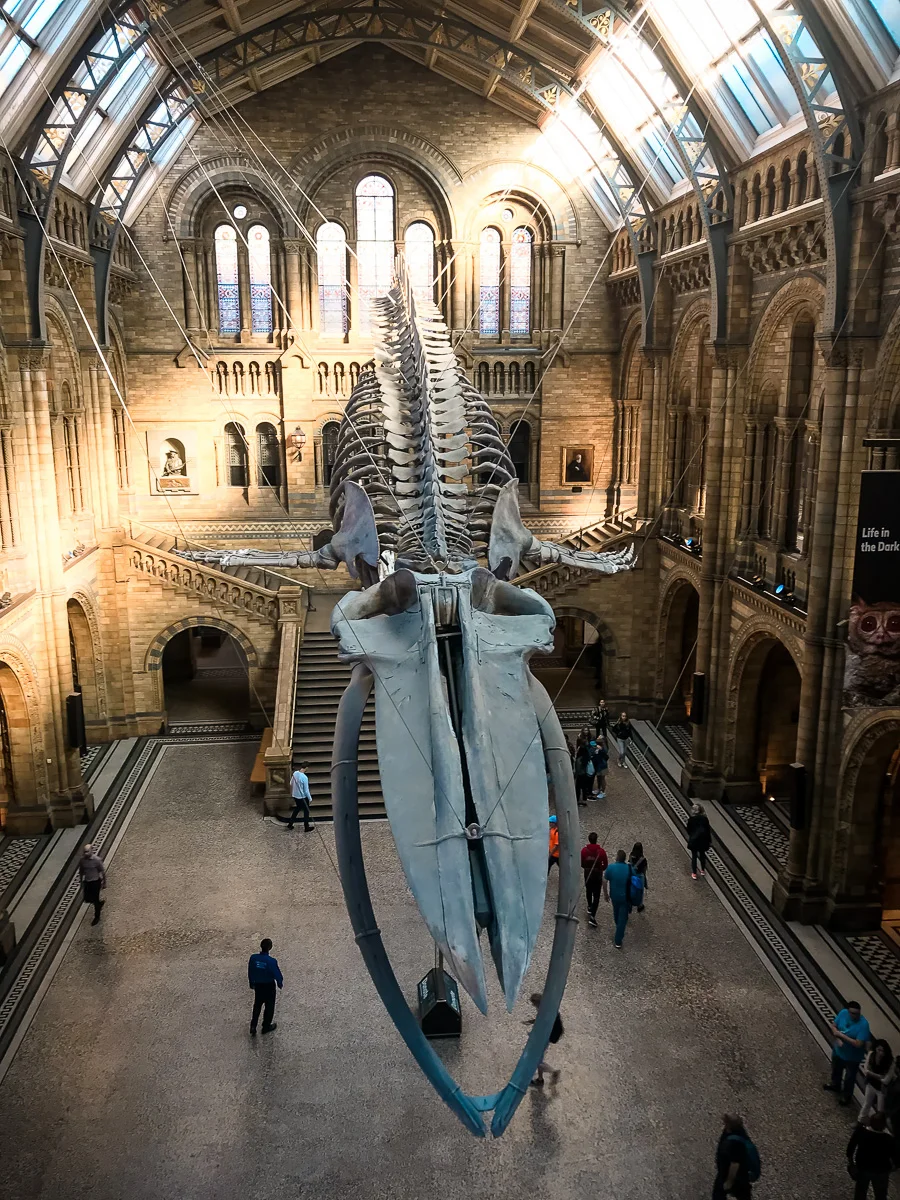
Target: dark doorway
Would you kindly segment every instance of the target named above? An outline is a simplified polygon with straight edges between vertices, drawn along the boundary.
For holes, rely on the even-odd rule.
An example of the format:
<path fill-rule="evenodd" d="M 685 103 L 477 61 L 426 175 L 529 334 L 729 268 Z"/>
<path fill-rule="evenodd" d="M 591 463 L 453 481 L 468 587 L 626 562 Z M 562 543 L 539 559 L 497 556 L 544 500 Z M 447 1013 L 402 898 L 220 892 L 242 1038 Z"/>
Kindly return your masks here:
<path fill-rule="evenodd" d="M 245 654 L 238 642 L 226 632 L 214 627 L 199 626 L 179 632 L 166 644 L 162 659 L 164 702 L 168 724 L 191 723 L 207 724 L 248 722 L 250 710 L 249 672 Z"/>

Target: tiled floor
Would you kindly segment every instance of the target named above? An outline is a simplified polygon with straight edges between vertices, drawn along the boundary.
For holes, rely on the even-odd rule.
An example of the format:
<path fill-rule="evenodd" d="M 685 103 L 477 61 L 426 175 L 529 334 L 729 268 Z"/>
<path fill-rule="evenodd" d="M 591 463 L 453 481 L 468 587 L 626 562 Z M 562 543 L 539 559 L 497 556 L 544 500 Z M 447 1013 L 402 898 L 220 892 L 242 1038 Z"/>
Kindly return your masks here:
<path fill-rule="evenodd" d="M 647 911 L 631 920 L 623 953 L 613 951 L 608 909 L 596 931 L 581 924 L 563 1012 L 567 1034 L 552 1055 L 564 1072 L 558 1088 L 527 1096 L 508 1133 L 498 1142 L 477 1142 L 457 1124 L 424 1082 L 384 1015 L 354 944 L 335 873 L 332 828 L 293 834 L 262 820 L 244 785 L 256 746 L 169 746 L 113 861 L 104 919 L 96 929 L 83 922 L 0 1089 L 4 1200 L 219 1200 L 293 1197 L 315 1200 L 413 1200 L 438 1193 L 447 1200 L 523 1197 L 693 1200 L 709 1195 L 713 1150 L 722 1111 L 743 1111 L 766 1164 L 759 1200 L 837 1200 L 848 1193 L 842 1150 L 853 1123 L 821 1090 L 825 1057 L 710 888 L 691 881 L 684 852 L 630 771 L 610 771 L 609 798 L 582 809 L 584 832 L 593 827 L 611 851 L 642 837 L 650 862 Z M 376 912 L 399 977 L 411 996 L 433 953 L 401 874 L 386 822 L 366 823 L 363 838 Z M 440 1051 L 466 1088 L 483 1093 L 500 1086 L 522 1045 L 527 1004 L 506 1015 L 495 987 L 488 1019 L 464 1001 L 464 1038 Z M 287 980 L 273 1036 L 249 1040 L 245 957 L 264 933 L 272 936 Z M 556 879 L 550 880 L 543 929 L 525 993 L 546 968 Z"/>

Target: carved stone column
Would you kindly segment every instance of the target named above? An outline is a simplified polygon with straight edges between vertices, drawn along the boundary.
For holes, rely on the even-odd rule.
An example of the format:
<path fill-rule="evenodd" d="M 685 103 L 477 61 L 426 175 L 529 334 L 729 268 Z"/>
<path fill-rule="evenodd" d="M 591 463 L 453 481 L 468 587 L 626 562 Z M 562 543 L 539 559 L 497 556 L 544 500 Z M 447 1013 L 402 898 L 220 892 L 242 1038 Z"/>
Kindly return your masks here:
<path fill-rule="evenodd" d="M 563 308 L 564 304 L 564 286 L 565 246 L 553 244 L 551 248 L 551 311 L 550 315 L 551 323 L 550 327 L 553 332 L 562 331 L 564 324 Z"/>
<path fill-rule="evenodd" d="M 753 499 L 753 482 L 757 450 L 757 423 L 752 419 L 746 421 L 745 432 L 743 474 L 742 479 L 740 531 L 743 536 L 749 536 L 752 531 Z"/>
<path fill-rule="evenodd" d="M 284 252 L 286 292 L 285 300 L 289 319 L 284 317 L 282 322 L 289 333 L 294 330 L 298 331 L 309 328 L 304 311 L 303 294 L 301 279 L 301 255 L 303 247 L 301 241 L 294 239 L 284 239 L 282 244 Z"/>
<path fill-rule="evenodd" d="M 201 328 L 201 321 L 199 301 L 200 290 L 198 264 L 197 243 L 196 239 L 180 239 L 179 244 L 183 260 L 183 276 L 185 325 L 188 332 L 198 332 Z"/>

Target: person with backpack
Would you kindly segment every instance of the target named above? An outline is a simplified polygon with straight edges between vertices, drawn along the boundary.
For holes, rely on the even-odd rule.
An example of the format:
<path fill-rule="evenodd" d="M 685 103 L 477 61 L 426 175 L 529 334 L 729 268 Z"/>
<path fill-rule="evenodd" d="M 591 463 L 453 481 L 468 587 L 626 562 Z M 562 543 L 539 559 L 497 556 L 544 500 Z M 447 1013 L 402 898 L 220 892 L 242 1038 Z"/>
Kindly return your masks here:
<path fill-rule="evenodd" d="M 608 750 L 605 742 L 602 738 L 599 742 L 591 742 L 592 759 L 594 767 L 594 775 L 597 785 L 597 799 L 605 799 L 606 793 L 606 783 L 609 760 Z"/>
<path fill-rule="evenodd" d="M 644 901 L 647 889 L 647 860 L 644 854 L 642 842 L 635 842 L 628 860 L 631 871 L 631 896 L 632 904 L 639 913 L 644 911 L 645 905 Z"/>
<path fill-rule="evenodd" d="M 597 926 L 596 915 L 602 890 L 603 875 L 608 865 L 606 850 L 598 844 L 598 836 L 596 832 L 591 832 L 588 837 L 588 844 L 581 849 L 581 864 L 583 872 L 588 912 L 588 923 L 593 927 Z"/>
<path fill-rule="evenodd" d="M 702 804 L 695 802 L 691 806 L 691 814 L 688 819 L 686 828 L 688 849 L 691 853 L 691 869 L 692 879 L 696 880 L 699 866 L 699 875 L 705 878 L 707 861 L 706 857 L 712 843 L 712 837 L 709 819 Z"/>
<path fill-rule="evenodd" d="M 587 803 L 588 796 L 592 794 L 595 770 L 591 754 L 589 742 L 581 742 L 576 751 L 575 762 L 575 778 L 577 803 L 582 806 Z"/>
<path fill-rule="evenodd" d="M 713 1190 L 713 1200 L 723 1200 L 727 1197 L 733 1197 L 737 1200 L 752 1200 L 752 1184 L 760 1179 L 761 1169 L 759 1152 L 749 1136 L 741 1117 L 733 1114 L 725 1114 L 723 1118 L 723 1130 L 716 1149 L 716 1178 Z"/>
<path fill-rule="evenodd" d="M 848 1172 L 855 1183 L 854 1200 L 868 1200 L 870 1187 L 875 1200 L 887 1200 L 891 1172 L 897 1164 L 893 1135 L 888 1130 L 884 1113 L 875 1111 L 868 1119 L 867 1124 L 857 1124 L 847 1146 Z"/>
<path fill-rule="evenodd" d="M 543 1087 L 545 1082 L 544 1075 L 546 1070 L 550 1074 L 551 1084 L 555 1084 L 561 1075 L 561 1071 L 550 1066 L 546 1060 L 542 1059 L 538 1064 L 535 1078 L 531 1080 L 530 1086 L 537 1087 Z M 557 1045 L 564 1033 L 564 1029 L 560 1014 L 558 1011 L 549 1037 L 548 1044 Z M 529 1000 L 537 1011 L 542 999 L 542 993 L 532 993 Z M 536 1016 L 522 1022 L 526 1025 L 534 1025 Z"/>

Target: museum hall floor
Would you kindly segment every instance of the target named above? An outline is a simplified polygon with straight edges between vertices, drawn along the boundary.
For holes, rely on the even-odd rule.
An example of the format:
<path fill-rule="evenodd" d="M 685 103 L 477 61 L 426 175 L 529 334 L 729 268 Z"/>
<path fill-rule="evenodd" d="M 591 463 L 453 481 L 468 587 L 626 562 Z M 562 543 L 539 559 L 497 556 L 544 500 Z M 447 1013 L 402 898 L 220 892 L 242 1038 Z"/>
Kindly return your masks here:
<path fill-rule="evenodd" d="M 245 784 L 256 747 L 247 743 L 167 745 L 111 864 L 105 914 L 96 929 L 83 920 L 0 1087 L 3 1200 L 281 1200 L 408 1200 L 436 1196 L 449 1200 L 540 1197 L 544 1200 L 692 1200 L 710 1195 L 713 1153 L 723 1111 L 742 1112 L 763 1156 L 762 1200 L 831 1200 L 850 1194 L 843 1153 L 854 1119 L 821 1090 L 827 1064 L 821 1048 L 708 883 L 691 881 L 685 852 L 631 771 L 611 770 L 608 798 L 581 811 L 610 850 L 643 838 L 652 885 L 645 914 L 632 916 L 622 953 L 613 951 L 609 910 L 601 908 L 599 929 L 578 925 L 575 958 L 563 1007 L 565 1038 L 550 1054 L 563 1073 L 557 1088 L 529 1092 L 505 1137 L 495 1142 L 472 1139 L 431 1092 L 392 1028 L 374 992 L 351 934 L 335 869 L 331 826 L 307 835 L 261 819 Z M 409 995 L 432 962 L 432 950 L 400 871 L 386 822 L 366 823 L 363 837 L 375 905 L 393 963 Z M 495 988 L 488 1020 L 466 1002 L 464 1037 L 441 1051 L 468 1090 L 493 1091 L 505 1080 L 523 1042 L 527 1000 L 507 1015 Z M 273 1035 L 250 1040 L 246 958 L 263 935 L 270 935 L 286 978 Z M 538 985 L 545 967 L 557 882 L 553 873 L 538 953 L 523 993 Z"/>

